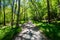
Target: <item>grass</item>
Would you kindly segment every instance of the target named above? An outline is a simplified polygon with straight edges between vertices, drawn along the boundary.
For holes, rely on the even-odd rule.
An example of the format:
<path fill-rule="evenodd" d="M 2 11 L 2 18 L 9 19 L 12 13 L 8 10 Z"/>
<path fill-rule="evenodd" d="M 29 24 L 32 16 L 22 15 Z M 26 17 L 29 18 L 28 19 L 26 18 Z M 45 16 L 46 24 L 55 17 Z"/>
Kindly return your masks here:
<path fill-rule="evenodd" d="M 39 22 L 41 23 L 38 22 L 36 23 L 35 23 L 40 30 L 50 39 L 53 40 L 60 40 L 60 23 L 53 23 L 49 24 L 47 23 L 43 23 Z"/>
<path fill-rule="evenodd" d="M 21 31 L 21 29 L 14 26 L 15 27 L 7 26 L 6 27 L 2 28 L 4 27 L 0 28 L 0 40 L 12 40 L 13 36 L 16 34 Z"/>

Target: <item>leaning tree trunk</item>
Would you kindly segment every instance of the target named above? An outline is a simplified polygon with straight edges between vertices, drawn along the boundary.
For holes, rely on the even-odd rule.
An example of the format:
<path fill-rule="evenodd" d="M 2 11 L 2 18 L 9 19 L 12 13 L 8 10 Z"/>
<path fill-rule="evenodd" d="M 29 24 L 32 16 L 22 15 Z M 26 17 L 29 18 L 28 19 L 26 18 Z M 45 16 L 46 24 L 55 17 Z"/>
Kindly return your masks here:
<path fill-rule="evenodd" d="M 20 0 L 18 0 L 18 10 L 17 17 L 17 21 L 16 26 L 19 27 L 19 19 L 20 7 Z"/>
<path fill-rule="evenodd" d="M 50 23 L 51 22 L 50 17 L 50 9 L 49 0 L 47 0 L 47 4 L 48 14 L 48 22 Z"/>
<path fill-rule="evenodd" d="M 3 7 L 4 19 L 4 25 L 6 25 L 5 20 L 5 0 L 3 0 L 3 4 L 4 2 Z"/>

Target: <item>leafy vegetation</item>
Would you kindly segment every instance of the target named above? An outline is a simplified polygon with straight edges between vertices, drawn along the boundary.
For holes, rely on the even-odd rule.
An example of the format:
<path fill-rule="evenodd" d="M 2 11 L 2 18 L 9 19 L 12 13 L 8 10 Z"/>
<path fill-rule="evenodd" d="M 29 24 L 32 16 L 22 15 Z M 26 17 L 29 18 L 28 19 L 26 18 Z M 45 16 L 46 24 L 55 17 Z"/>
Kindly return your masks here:
<path fill-rule="evenodd" d="M 41 32 L 43 32 L 43 34 L 44 34 L 51 40 L 59 40 L 60 38 L 60 23 L 50 23 L 50 24 L 43 22 L 38 23 L 40 22 L 36 23 L 35 23 Z"/>
<path fill-rule="evenodd" d="M 19 28 L 14 27 L 16 26 L 10 27 L 12 26 L 7 26 L 0 28 L 0 40 L 12 40 L 12 39 L 14 36 L 15 35 L 21 31 L 21 29 Z"/>
<path fill-rule="evenodd" d="M 31 21 L 40 29 L 38 30 L 41 30 L 49 39 L 54 40 L 60 40 L 60 0 L 0 0 L 0 40 L 11 40 L 14 35 L 15 34 L 16 34 L 21 31 L 21 27 L 19 27 L 19 24 L 22 24 L 30 20 Z M 15 26 L 14 27 L 14 25 L 15 25 Z"/>

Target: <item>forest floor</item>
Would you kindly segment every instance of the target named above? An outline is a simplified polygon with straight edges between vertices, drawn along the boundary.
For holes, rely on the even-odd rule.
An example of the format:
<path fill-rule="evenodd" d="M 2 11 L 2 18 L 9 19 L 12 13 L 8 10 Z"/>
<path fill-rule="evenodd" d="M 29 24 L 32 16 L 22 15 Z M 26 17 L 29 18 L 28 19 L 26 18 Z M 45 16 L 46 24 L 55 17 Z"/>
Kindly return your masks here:
<path fill-rule="evenodd" d="M 48 40 L 46 36 L 39 30 L 40 29 L 36 27 L 32 22 L 27 22 L 29 23 L 24 23 L 22 26 L 22 31 L 15 36 L 13 40 Z"/>

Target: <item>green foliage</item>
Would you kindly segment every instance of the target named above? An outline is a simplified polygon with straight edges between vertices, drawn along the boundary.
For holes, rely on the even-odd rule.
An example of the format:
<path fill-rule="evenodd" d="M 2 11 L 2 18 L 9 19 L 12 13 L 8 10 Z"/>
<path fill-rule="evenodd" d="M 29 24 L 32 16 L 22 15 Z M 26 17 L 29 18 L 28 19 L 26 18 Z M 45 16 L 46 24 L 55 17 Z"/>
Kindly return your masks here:
<path fill-rule="evenodd" d="M 14 25 L 13 27 L 9 26 L 5 26 L 1 28 L 0 29 L 0 40 L 11 40 L 13 37 L 15 35 L 22 30 L 20 29 L 22 28 L 16 28 Z"/>
<path fill-rule="evenodd" d="M 54 40 L 59 40 L 60 38 L 60 24 L 59 26 L 60 23 L 53 23 L 49 24 L 47 23 L 43 23 L 39 22 L 41 23 L 35 23 L 40 30 L 41 31 L 49 38 L 47 39 Z"/>
<path fill-rule="evenodd" d="M 33 0 L 33 1 L 30 0 L 30 1 L 29 0 L 21 0 L 21 6 L 20 6 L 20 16 L 19 17 L 22 22 L 23 20 L 33 19 L 34 21 L 35 19 L 39 21 L 41 20 L 44 20 L 48 18 L 48 15 L 47 14 L 48 14 L 47 9 L 49 9 L 47 8 L 47 1 L 46 0 Z M 51 15 L 50 16 L 51 16 L 51 21 L 52 19 L 59 19 L 60 17 L 59 15 L 60 15 L 60 13 L 59 14 L 58 1 L 57 0 L 51 0 L 51 1 L 49 1 L 50 5 L 49 6 L 50 6 L 50 13 Z M 10 22 L 11 21 L 12 9 L 11 9 L 12 0 L 10 0 L 8 1 L 8 0 L 5 1 L 7 2 L 7 5 L 5 9 L 5 14 L 6 14 L 6 22 Z M 16 12 L 13 12 L 14 13 L 14 21 L 16 21 L 17 17 L 16 17 L 16 14 L 17 14 L 18 10 L 17 10 L 18 9 L 17 3 L 15 1 L 13 6 L 14 6 L 14 11 L 15 11 L 15 7 L 16 7 Z M 4 19 L 4 16 L 3 17 L 4 13 L 3 13 L 3 9 L 1 10 L 2 11 L 2 14 L 0 15 L 0 20 L 2 21 L 0 23 L 3 23 L 4 20 L 3 20 Z M 10 6 L 10 7 L 9 6 Z M 2 7 L 3 8 L 3 7 Z"/>
<path fill-rule="evenodd" d="M 60 4 L 58 0 L 49 0 L 49 4 L 50 10 L 49 8 L 50 12 L 50 20 L 52 24 L 48 24 L 47 21 L 48 23 L 48 17 L 49 19 L 48 15 L 48 11 L 47 8 L 48 10 L 47 5 L 47 0 L 21 0 L 20 7 L 19 20 L 18 19 L 19 23 L 23 24 L 25 22 L 29 20 L 33 20 L 31 21 L 36 22 L 37 22 L 37 24 L 35 23 L 35 25 L 37 25 L 40 29 L 41 30 L 46 34 L 46 36 L 53 40 L 57 40 L 60 39 L 59 36 L 60 38 L 60 29 L 59 31 L 60 27 L 59 28 L 60 25 L 59 24 L 60 22 L 60 21 L 57 20 L 60 20 L 60 10 L 59 4 Z M 9 23 L 10 24 L 12 20 L 12 13 L 13 13 L 13 21 L 16 25 L 17 16 L 19 7 L 18 9 L 18 2 L 17 1 L 19 0 L 15 1 L 14 0 L 13 9 L 12 6 L 13 0 L 7 0 L 0 0 L 0 4 L 1 2 L 2 1 L 2 5 L 1 3 L 0 7 L 0 26 L 1 26 L 2 23 L 3 25 L 4 21 L 4 10 L 5 12 L 5 20 L 7 25 Z M 0 34 L 0 40 L 5 40 L 3 39 L 7 40 L 11 40 L 11 39 L 14 35 L 15 34 L 20 31 L 20 28 L 12 27 L 8 26 L 8 27 L 3 26 L 4 27 L 0 27 Z M 39 21 L 42 22 L 47 22 L 45 23 L 38 23 Z M 3 5 L 5 6 L 5 10 L 2 9 L 4 9 Z M 3 4 L 4 1 L 5 1 L 5 4 Z M 1 8 L 1 5 L 3 6 Z M 58 24 L 55 24 L 56 22 Z M 54 21 L 55 23 L 53 23 Z M 16 2 L 17 2 L 17 3 L 16 4 Z M 13 12 L 12 12 L 12 11 L 13 11 Z"/>

